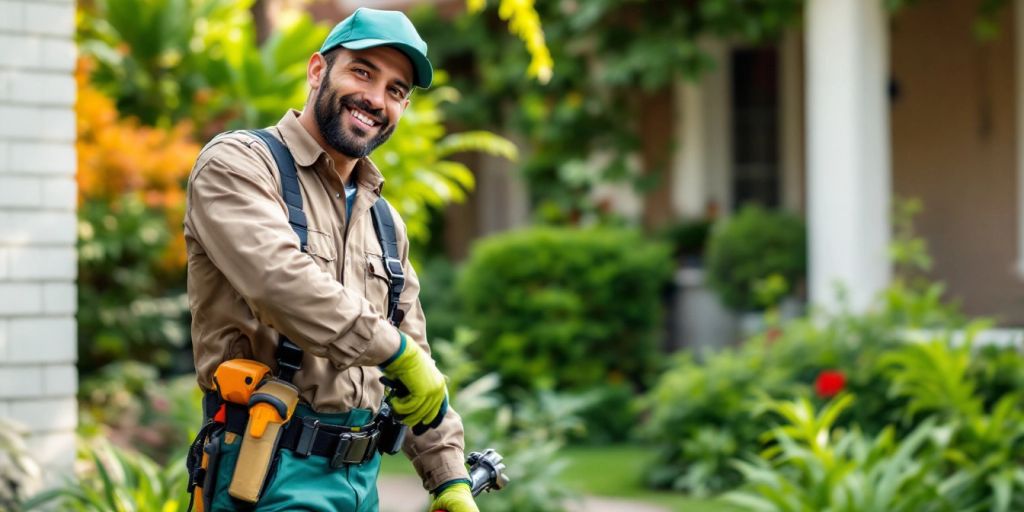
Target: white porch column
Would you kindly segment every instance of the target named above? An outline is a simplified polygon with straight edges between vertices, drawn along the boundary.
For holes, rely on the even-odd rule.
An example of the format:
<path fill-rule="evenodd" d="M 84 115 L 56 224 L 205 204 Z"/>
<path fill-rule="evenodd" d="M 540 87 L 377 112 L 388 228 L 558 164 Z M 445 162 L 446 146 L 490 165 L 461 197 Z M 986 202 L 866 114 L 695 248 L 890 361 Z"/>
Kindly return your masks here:
<path fill-rule="evenodd" d="M 827 309 L 837 305 L 836 283 L 847 289 L 850 305 L 856 310 L 864 309 L 888 282 L 891 274 L 887 251 L 890 235 L 890 144 L 887 91 L 888 63 L 888 35 L 883 0 L 810 0 L 806 9 L 808 225 L 809 229 L 810 293 L 812 303 Z"/>
<path fill-rule="evenodd" d="M 673 157 L 672 206 L 684 218 L 699 218 L 707 215 L 710 203 L 723 215 L 731 210 L 731 168 L 730 163 L 732 140 L 730 129 L 730 98 L 729 77 L 731 73 L 729 60 L 730 54 L 728 43 L 717 39 L 701 40 L 702 49 L 718 64 L 713 68 L 704 72 L 697 83 L 678 78 L 675 91 L 677 96 L 676 119 L 677 146 Z"/>

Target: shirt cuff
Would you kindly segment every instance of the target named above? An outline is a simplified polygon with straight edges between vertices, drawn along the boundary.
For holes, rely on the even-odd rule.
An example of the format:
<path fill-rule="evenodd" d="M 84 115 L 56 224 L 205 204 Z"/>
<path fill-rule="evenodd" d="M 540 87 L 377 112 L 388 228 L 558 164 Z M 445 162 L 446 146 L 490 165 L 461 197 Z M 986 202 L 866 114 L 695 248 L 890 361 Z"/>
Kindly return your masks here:
<path fill-rule="evenodd" d="M 424 488 L 429 491 L 437 490 L 443 485 L 454 480 L 463 480 L 469 482 L 469 475 L 465 463 L 464 458 L 460 450 L 447 450 L 442 456 L 436 457 L 430 467 L 424 467 L 424 471 L 422 475 Z"/>

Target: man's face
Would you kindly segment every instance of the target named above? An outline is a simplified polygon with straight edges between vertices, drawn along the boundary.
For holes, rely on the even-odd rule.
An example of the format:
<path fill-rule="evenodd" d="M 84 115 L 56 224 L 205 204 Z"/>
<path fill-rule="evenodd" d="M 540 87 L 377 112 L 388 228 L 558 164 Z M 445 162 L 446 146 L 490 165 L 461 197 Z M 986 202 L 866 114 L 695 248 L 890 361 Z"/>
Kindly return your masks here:
<path fill-rule="evenodd" d="M 407 105 L 413 75 L 412 64 L 405 55 L 393 48 L 379 47 L 365 50 L 350 50 L 342 48 L 333 51 L 338 53 L 327 67 L 316 94 L 314 113 L 320 131 L 327 144 L 340 153 L 352 158 L 364 158 L 390 137 Z"/>

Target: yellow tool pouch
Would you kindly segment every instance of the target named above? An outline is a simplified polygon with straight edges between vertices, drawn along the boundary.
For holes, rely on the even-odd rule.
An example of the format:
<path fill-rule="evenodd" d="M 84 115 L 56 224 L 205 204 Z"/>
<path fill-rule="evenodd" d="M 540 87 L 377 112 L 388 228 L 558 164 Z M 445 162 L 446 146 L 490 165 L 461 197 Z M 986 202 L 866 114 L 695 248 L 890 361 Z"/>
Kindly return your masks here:
<path fill-rule="evenodd" d="M 275 454 L 282 429 L 292 416 L 298 401 L 299 390 L 288 382 L 278 379 L 269 379 L 254 392 L 249 401 L 249 416 L 238 458 L 228 492 L 233 497 L 249 503 L 254 503 L 258 501 Z"/>

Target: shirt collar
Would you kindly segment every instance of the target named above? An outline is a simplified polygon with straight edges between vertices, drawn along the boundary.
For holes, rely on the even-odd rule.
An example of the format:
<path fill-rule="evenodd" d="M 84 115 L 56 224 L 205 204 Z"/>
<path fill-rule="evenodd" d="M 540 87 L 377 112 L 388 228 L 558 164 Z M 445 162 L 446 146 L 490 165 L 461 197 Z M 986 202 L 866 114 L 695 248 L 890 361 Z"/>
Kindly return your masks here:
<path fill-rule="evenodd" d="M 297 119 L 301 112 L 291 108 L 279 122 L 277 126 L 283 138 L 286 145 L 292 153 L 294 159 L 299 166 L 305 168 L 312 168 L 320 158 L 325 158 L 330 163 L 330 157 L 314 138 L 306 130 Z M 357 183 L 373 191 L 379 192 L 385 180 L 383 176 L 376 166 L 367 156 L 357 161 L 354 171 Z"/>

